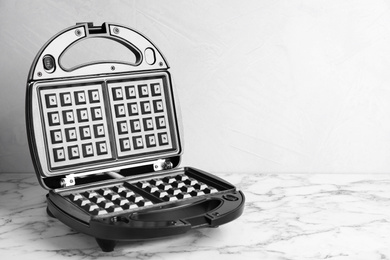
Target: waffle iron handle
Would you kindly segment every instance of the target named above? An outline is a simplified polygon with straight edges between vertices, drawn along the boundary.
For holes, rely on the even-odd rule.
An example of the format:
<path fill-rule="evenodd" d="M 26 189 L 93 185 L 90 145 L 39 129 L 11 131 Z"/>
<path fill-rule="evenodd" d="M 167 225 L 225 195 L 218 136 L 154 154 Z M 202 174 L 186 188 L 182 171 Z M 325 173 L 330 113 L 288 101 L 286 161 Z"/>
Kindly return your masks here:
<path fill-rule="evenodd" d="M 151 41 L 141 34 L 130 28 L 120 25 L 109 23 L 104 23 L 100 26 L 95 26 L 91 23 L 79 23 L 60 32 L 54 36 L 44 45 L 35 58 L 31 67 L 28 80 L 39 80 L 60 78 L 95 75 L 113 73 L 123 73 L 141 71 L 168 69 L 169 67 L 165 59 L 162 54 Z M 115 41 L 123 45 L 135 55 L 135 62 L 103 61 L 84 64 L 70 69 L 64 68 L 61 64 L 61 58 L 68 49 L 79 42 L 91 38 L 103 38 Z"/>
<path fill-rule="evenodd" d="M 199 198 L 197 202 L 187 205 L 180 205 L 173 207 L 162 209 L 136 213 L 131 216 L 130 219 L 135 221 L 154 222 L 159 223 L 164 222 L 169 224 L 167 225 L 173 225 L 190 224 L 193 228 L 206 226 L 211 227 L 219 226 L 236 218 L 241 215 L 244 203 L 244 196 L 242 192 L 235 192 L 204 199 Z"/>

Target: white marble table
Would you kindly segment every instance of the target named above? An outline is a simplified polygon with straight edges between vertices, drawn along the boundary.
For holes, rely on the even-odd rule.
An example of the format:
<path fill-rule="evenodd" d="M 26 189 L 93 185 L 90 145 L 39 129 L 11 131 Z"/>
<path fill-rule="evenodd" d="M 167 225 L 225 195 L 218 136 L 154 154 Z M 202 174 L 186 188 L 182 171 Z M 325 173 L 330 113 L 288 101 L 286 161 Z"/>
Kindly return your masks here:
<path fill-rule="evenodd" d="M 218 174 L 243 190 L 246 196 L 246 207 L 243 215 L 235 221 L 215 229 L 196 230 L 181 236 L 145 242 L 119 242 L 114 252 L 105 253 L 100 250 L 93 238 L 75 232 L 57 220 L 46 215 L 45 190 L 40 187 L 34 174 L 0 174 L 0 255 L 1 259 L 85 259 L 182 259 L 186 260 L 195 259 L 261 259 L 265 260 L 288 259 L 304 260 L 309 259 L 360 260 L 390 259 L 390 175 L 310 174 Z"/>

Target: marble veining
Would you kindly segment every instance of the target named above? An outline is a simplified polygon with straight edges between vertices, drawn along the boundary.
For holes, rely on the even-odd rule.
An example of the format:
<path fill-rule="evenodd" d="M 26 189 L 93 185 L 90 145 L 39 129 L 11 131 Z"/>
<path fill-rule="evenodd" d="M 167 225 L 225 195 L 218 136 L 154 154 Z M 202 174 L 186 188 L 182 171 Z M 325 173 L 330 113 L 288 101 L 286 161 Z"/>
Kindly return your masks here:
<path fill-rule="evenodd" d="M 34 174 L 0 174 L 0 255 L 2 259 L 82 259 L 225 259 L 250 259 L 281 260 L 330 259 L 335 260 L 354 259 L 390 259 L 390 175 L 380 174 L 224 174 L 217 174 L 234 184 L 246 194 L 246 207 L 244 213 L 239 219 L 215 229 L 205 229 L 195 230 L 183 235 L 150 241 L 126 242 L 119 242 L 114 252 L 106 253 L 102 252 L 92 237 L 75 232 L 57 220 L 49 217 L 46 213 L 45 190 L 41 188 Z"/>

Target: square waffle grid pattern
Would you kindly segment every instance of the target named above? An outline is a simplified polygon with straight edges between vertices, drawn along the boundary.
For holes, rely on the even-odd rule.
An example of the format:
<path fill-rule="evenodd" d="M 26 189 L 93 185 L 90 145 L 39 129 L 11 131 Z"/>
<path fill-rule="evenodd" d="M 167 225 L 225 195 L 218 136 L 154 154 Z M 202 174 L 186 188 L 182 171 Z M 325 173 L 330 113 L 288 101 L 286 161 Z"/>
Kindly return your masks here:
<path fill-rule="evenodd" d="M 96 84 L 97 85 L 65 87 L 46 87 L 40 89 L 40 97 L 42 108 L 43 125 L 46 137 L 46 144 L 49 157 L 49 162 L 51 169 L 78 165 L 113 158 L 109 139 L 107 122 L 102 90 L 102 85 Z"/>
<path fill-rule="evenodd" d="M 164 201 L 175 201 L 188 198 L 200 196 L 217 192 L 219 191 L 217 189 L 198 180 L 185 174 L 179 174 L 175 176 L 168 176 L 161 178 L 154 178 L 149 180 L 140 181 L 134 184 L 142 190 L 158 199 Z"/>
<path fill-rule="evenodd" d="M 167 106 L 168 102 L 164 88 L 163 82 L 161 78 L 144 80 L 108 83 L 108 87 L 109 97 L 113 119 L 114 132 L 117 152 L 119 158 L 145 153 L 175 149 L 171 134 L 173 129 L 169 122 L 169 112 Z"/>
<path fill-rule="evenodd" d="M 152 205 L 153 204 L 151 201 L 126 187 L 121 184 L 112 187 L 108 187 L 85 191 L 80 193 L 73 193 L 67 196 L 70 201 L 83 209 L 87 212 L 92 215 L 101 215 L 110 213 L 115 212 L 120 212 L 124 210 L 132 209 L 136 209 L 140 207 Z"/>
<path fill-rule="evenodd" d="M 77 192 L 64 196 L 70 201 L 87 212 L 92 215 L 102 215 L 115 212 L 119 213 L 126 210 L 136 209 L 164 202 L 173 201 L 215 193 L 219 191 L 218 189 L 193 178 L 183 173 L 174 175 L 133 182 L 125 182 L 102 188 Z"/>

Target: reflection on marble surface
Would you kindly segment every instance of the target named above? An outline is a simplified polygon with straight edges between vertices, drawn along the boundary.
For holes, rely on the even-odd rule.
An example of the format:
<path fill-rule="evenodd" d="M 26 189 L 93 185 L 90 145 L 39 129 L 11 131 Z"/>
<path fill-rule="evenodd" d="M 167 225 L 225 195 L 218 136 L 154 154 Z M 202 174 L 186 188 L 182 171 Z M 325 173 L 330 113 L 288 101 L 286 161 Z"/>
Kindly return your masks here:
<path fill-rule="evenodd" d="M 334 260 L 355 259 L 390 259 L 390 175 L 306 174 L 218 174 L 245 192 L 246 198 L 246 207 L 243 214 L 239 219 L 215 229 L 204 229 L 192 231 L 184 235 L 159 240 L 138 242 L 119 242 L 114 252 L 106 253 L 102 252 L 92 237 L 75 232 L 57 220 L 46 215 L 45 190 L 40 187 L 34 174 L 1 174 L 0 179 L 0 255 L 2 259 L 66 259 L 70 257 L 74 259 L 187 259 L 261 259 L 265 260 L 300 259 L 330 259 Z"/>

